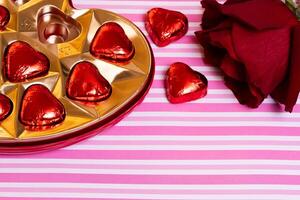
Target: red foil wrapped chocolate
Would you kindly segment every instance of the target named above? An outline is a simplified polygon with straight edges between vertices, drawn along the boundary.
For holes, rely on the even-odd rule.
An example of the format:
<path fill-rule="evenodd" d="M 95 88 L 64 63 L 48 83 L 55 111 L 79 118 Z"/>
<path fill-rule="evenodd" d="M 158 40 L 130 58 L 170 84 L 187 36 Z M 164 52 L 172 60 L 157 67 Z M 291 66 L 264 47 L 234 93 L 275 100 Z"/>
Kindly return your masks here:
<path fill-rule="evenodd" d="M 2 94 L 0 94 L 0 121 L 2 121 L 6 119 L 11 113 L 13 109 L 13 104 L 11 100 L 9 98 Z"/>
<path fill-rule="evenodd" d="M 70 99 L 81 101 L 90 102 L 99 102 L 105 100 L 110 97 L 112 92 L 112 88 L 110 84 L 100 73 L 95 65 L 86 61 L 82 61 L 84 62 L 77 63 L 73 68 L 70 73 L 66 86 L 67 94 Z"/>
<path fill-rule="evenodd" d="M 191 101 L 201 98 L 207 95 L 208 82 L 205 76 L 202 74 L 193 70 L 187 65 L 183 63 L 178 62 L 171 65 L 167 73 L 166 83 L 166 87 L 167 97 L 170 102 L 175 104 L 180 103 Z"/>
<path fill-rule="evenodd" d="M 117 14 L 108 11 L 96 9 L 89 9 L 79 10 L 75 9 L 69 0 L 53 0 L 49 1 L 33 0 L 3 0 L 1 5 L 6 7 L 10 13 L 10 20 L 5 31 L 0 32 L 0 39 L 2 51 L 2 57 L 0 86 L 1 93 L 9 98 L 13 104 L 14 108 L 9 116 L 0 123 L 0 153 L 28 153 L 53 149 L 72 144 L 97 134 L 121 120 L 137 105 L 141 102 L 149 90 L 154 76 L 154 59 L 151 47 L 142 32 L 132 22 Z M 3 116 L 9 108 L 3 104 Z"/>
<path fill-rule="evenodd" d="M 6 49 L 4 56 L 4 64 L 3 68 L 6 78 L 11 82 L 22 82 L 28 80 L 46 75 L 48 72 L 50 67 L 50 63 L 47 57 L 42 53 L 37 51 L 27 43 L 22 41 L 17 41 L 10 44 Z"/>
<path fill-rule="evenodd" d="M 0 31 L 4 30 L 10 19 L 10 14 L 8 10 L 8 9 L 3 6 L 0 5 Z"/>
<path fill-rule="evenodd" d="M 183 14 L 179 12 L 165 9 L 161 8 L 154 8 L 147 12 L 146 19 L 146 29 L 148 32 L 150 36 L 153 41 L 157 46 L 162 47 L 166 46 L 172 42 L 177 40 L 181 38 L 187 33 L 188 29 L 188 21 L 187 17 Z"/>
<path fill-rule="evenodd" d="M 35 84 L 26 89 L 23 96 L 20 110 L 19 115 L 19 119 L 22 124 L 28 129 L 33 130 L 43 130 L 50 127 L 57 125 L 64 120 L 66 115 L 65 110 L 63 105 L 49 90 L 49 89 L 44 86 L 39 84 Z"/>
<path fill-rule="evenodd" d="M 108 22 L 101 26 L 97 31 L 95 35 L 91 44 L 90 51 L 91 54 L 95 57 L 101 59 L 106 59 L 111 61 L 120 62 L 125 62 L 131 60 L 134 55 L 135 51 L 134 47 L 132 43 L 121 26 L 118 24 L 114 22 Z"/>

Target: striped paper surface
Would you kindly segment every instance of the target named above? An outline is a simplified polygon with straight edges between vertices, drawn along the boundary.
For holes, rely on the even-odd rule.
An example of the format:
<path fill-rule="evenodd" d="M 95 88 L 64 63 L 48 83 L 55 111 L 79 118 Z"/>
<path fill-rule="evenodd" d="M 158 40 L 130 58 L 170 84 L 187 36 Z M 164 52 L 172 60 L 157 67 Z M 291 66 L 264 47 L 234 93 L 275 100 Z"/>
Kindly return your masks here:
<path fill-rule="evenodd" d="M 232 94 L 224 85 L 219 70 L 202 63 L 202 51 L 193 34 L 198 29 L 203 11 L 198 0 L 147 0 L 73 0 L 77 8 L 99 8 L 111 10 L 121 14 L 132 20 L 145 32 L 143 17 L 147 10 L 155 6 L 178 10 L 186 14 L 191 22 L 188 34 L 181 40 L 165 48 L 153 47 L 156 59 L 156 70 L 155 81 L 144 103 L 136 108 L 134 112 L 114 127 L 91 139 L 63 149 L 40 154 L 21 156 L 0 156 L 0 195 L 1 199 L 62 199 L 66 199 L 139 200 L 155 199 L 164 200 L 300 200 L 300 106 L 296 105 L 294 114 L 284 113 L 271 99 L 267 99 L 259 109 L 253 110 L 240 106 Z M 205 99 L 175 106 L 168 103 L 164 93 L 163 81 L 165 72 L 170 64 L 177 61 L 184 62 L 206 75 L 209 80 L 209 94 Z"/>

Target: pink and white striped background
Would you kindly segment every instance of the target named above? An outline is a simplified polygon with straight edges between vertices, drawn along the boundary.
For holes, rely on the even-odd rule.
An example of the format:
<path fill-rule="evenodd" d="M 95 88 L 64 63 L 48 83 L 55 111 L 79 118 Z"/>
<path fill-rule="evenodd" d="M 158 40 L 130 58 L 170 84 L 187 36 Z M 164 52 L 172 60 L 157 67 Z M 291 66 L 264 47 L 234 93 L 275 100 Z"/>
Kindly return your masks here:
<path fill-rule="evenodd" d="M 0 198 L 5 199 L 76 199 L 134 200 L 143 199 L 178 200 L 300 200 L 300 105 L 296 106 L 294 114 L 282 113 L 280 108 L 269 98 L 258 110 L 251 110 L 239 105 L 230 91 L 224 87 L 220 73 L 217 69 L 202 64 L 202 51 L 193 34 L 199 28 L 202 11 L 198 0 L 130 0 L 73 0 L 77 8 L 89 8 L 93 7 L 107 9 L 120 13 L 132 20 L 144 31 L 143 16 L 150 7 L 158 6 L 182 11 L 190 19 L 190 28 L 187 36 L 169 47 L 160 49 L 153 46 L 157 63 L 155 80 L 151 90 L 143 104 L 136 108 L 134 112 L 114 127 L 91 139 L 63 149 L 40 154 L 20 156 L 0 156 Z M 175 106 L 168 103 L 165 97 L 163 85 L 164 74 L 169 65 L 176 61 L 185 62 L 206 75 L 209 80 L 209 95 L 205 99 L 190 103 Z"/>

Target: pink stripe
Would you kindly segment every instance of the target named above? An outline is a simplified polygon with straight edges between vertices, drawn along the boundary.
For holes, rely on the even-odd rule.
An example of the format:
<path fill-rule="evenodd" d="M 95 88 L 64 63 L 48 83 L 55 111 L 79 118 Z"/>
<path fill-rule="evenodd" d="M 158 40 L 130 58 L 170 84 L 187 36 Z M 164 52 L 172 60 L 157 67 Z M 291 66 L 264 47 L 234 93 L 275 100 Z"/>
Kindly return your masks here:
<path fill-rule="evenodd" d="M 192 43 L 196 43 L 197 41 L 196 37 L 194 36 L 186 36 L 182 38 L 175 43 L 179 44 Z M 150 41 L 151 40 L 150 37 L 148 37 L 146 38 Z M 201 55 L 199 53 L 199 59 Z M 154 54 L 155 56 L 155 51 Z M 174 59 L 173 57 L 172 59 Z"/>
<path fill-rule="evenodd" d="M 223 81 L 222 80 L 220 81 L 209 81 L 209 89 L 227 89 L 226 86 L 225 86 Z M 160 80 L 154 80 L 152 87 L 153 88 L 164 88 L 164 83 L 165 85 L 164 81 Z"/>
<path fill-rule="evenodd" d="M 205 74 L 203 75 L 210 76 L 214 76 L 219 77 L 221 74 L 221 72 L 217 71 L 206 71 L 201 73 Z M 159 70 L 157 69 L 155 74 L 158 75 L 166 75 L 166 71 L 167 71 L 169 67 L 167 67 L 163 69 L 159 69 Z M 197 69 L 196 71 L 198 71 Z"/>
<path fill-rule="evenodd" d="M 280 136 L 283 132 L 285 136 L 300 136 L 299 128 L 290 128 L 286 127 L 282 128 L 278 127 L 271 132 L 268 127 L 258 127 L 260 128 L 252 127 L 246 127 L 242 129 L 238 127 L 227 127 L 225 134 L 223 127 L 177 127 L 170 132 L 170 127 L 153 127 L 145 129 L 144 127 L 119 127 L 117 126 L 110 129 L 110 131 L 104 131 L 103 134 L 108 135 L 184 135 L 198 135 L 201 131 L 201 136 L 210 135 L 208 136 L 215 135 L 256 135 L 260 136 L 267 135 L 275 135 Z M 97 136 L 101 138 L 101 135 Z"/>
<path fill-rule="evenodd" d="M 138 22 L 143 22 L 144 20 L 144 15 L 138 14 L 132 14 L 128 13 L 124 14 L 124 13 L 121 15 L 133 21 Z M 200 24 L 199 19 L 203 18 L 202 17 L 202 14 L 190 14 L 185 16 L 189 17 L 188 18 L 190 23 L 191 22 L 194 22 L 199 23 L 199 30 L 200 28 Z"/>
<path fill-rule="evenodd" d="M 288 118 L 268 117 L 258 117 L 260 116 L 254 117 L 242 117 L 244 118 L 238 117 L 228 117 L 224 116 L 208 117 L 186 117 L 182 118 L 182 116 L 162 117 L 163 116 L 157 117 L 158 116 L 152 117 L 134 117 L 130 116 L 126 118 L 126 121 L 137 121 L 135 122 L 142 121 L 173 121 L 192 122 L 210 122 L 213 118 L 215 122 L 222 121 L 228 122 L 235 121 L 250 121 L 257 122 L 261 121 L 272 122 L 300 122 L 300 118 Z"/>
<path fill-rule="evenodd" d="M 141 151 L 119 150 L 110 151 L 102 150 L 59 150 L 45 153 L 29 155 L 24 155 L 14 156 L 14 158 L 51 158 L 74 159 L 119 159 L 148 160 L 146 159 L 153 160 L 215 160 L 219 159 L 224 160 L 228 159 L 232 160 L 232 159 L 236 160 L 241 159 L 245 160 L 248 159 L 259 159 L 282 160 L 300 160 L 300 156 L 299 151 L 261 151 L 255 150 L 247 151 L 243 150 L 235 151 L 231 150 L 225 151 L 160 151 L 162 150 L 153 151 L 145 150 Z M 12 158 L 12 156 L 1 155 L 2 158 Z"/>
<path fill-rule="evenodd" d="M 213 98 L 224 98 L 233 99 L 234 97 L 234 95 L 232 94 L 209 94 L 205 97 L 206 99 Z M 166 94 L 164 93 L 159 94 L 151 93 L 146 96 L 149 98 L 166 98 Z"/>
<path fill-rule="evenodd" d="M 267 145 L 265 146 L 273 145 L 287 145 L 295 146 L 299 145 L 300 147 L 300 141 L 268 141 L 264 140 L 258 141 L 247 141 L 243 140 L 239 141 L 224 141 L 220 140 L 216 141 L 210 141 L 206 140 L 204 141 L 182 141 L 181 140 L 180 145 L 188 145 L 192 146 L 207 145 Z M 138 141 L 123 140 L 117 141 L 101 141 L 101 137 L 100 140 L 89 140 L 83 143 L 86 145 L 138 145 L 154 145 L 152 146 L 160 145 L 170 145 L 170 147 L 173 145 L 178 145 L 178 141 L 146 141 L 148 140 Z"/>
<path fill-rule="evenodd" d="M 178 175 L 174 176 L 168 175 L 158 175 L 160 176 L 152 175 L 103 175 L 93 174 L 89 175 L 69 174 L 51 174 L 51 177 L 47 174 L 39 174 L 38 176 L 35 174 L 0 174 L 0 182 L 15 182 L 16 179 L 19 182 L 60 182 L 93 183 L 99 183 L 122 184 L 242 184 L 285 184 L 296 185 L 300 184 L 300 176 L 270 175 L 213 175 L 209 176 L 201 175 L 194 175 L 184 176 Z"/>
<path fill-rule="evenodd" d="M 274 112 L 275 115 L 278 112 L 283 112 L 283 108 L 278 106 L 278 104 L 273 104 L 267 103 L 269 104 L 263 104 L 257 109 L 251 109 L 237 103 L 230 103 L 232 104 L 224 103 L 191 103 L 181 104 L 180 106 L 167 103 L 156 103 L 144 102 L 144 103 L 136 108 L 135 111 L 168 111 L 172 112 L 177 111 L 180 107 L 180 111 L 191 112 Z M 300 105 L 296 105 L 294 109 L 293 113 L 299 113 L 300 111 Z M 284 131 L 280 133 L 289 134 L 288 131 Z M 277 129 L 273 130 L 271 131 L 277 131 L 275 130 Z M 250 133 L 252 132 L 247 132 Z"/>
<path fill-rule="evenodd" d="M 135 190 L 131 189 L 94 189 L 88 188 L 84 189 L 76 188 L 34 188 L 13 188 L 15 189 L 7 188 L 0 188 L 0 192 L 4 192 L 19 193 L 23 192 L 52 193 L 54 192 L 58 194 L 61 193 L 97 193 L 120 194 L 158 194 L 167 195 L 171 194 L 176 195 L 207 195 L 211 194 L 230 195 L 241 195 L 246 194 L 251 195 L 249 194 L 264 195 L 288 195 L 286 194 L 293 195 L 299 195 L 300 191 L 296 190 L 147 190 L 139 189 Z"/>
<path fill-rule="evenodd" d="M 208 65 L 204 63 L 202 59 L 196 58 L 185 58 L 185 57 L 174 59 L 176 58 L 168 58 L 160 57 L 158 60 L 157 58 L 155 64 L 158 65 L 162 65 L 169 66 L 173 63 L 179 60 L 180 60 L 180 61 L 192 66 L 206 66 Z M 214 68 L 213 66 L 212 68 Z"/>
<path fill-rule="evenodd" d="M 175 49 L 170 48 L 168 51 L 168 53 L 177 53 L 181 52 L 186 53 L 199 53 L 199 57 L 200 56 L 203 54 L 203 50 L 202 49 L 188 48 L 173 48 Z M 159 53 L 166 53 L 166 51 L 164 49 L 160 48 L 159 48 L 154 52 Z"/>
<path fill-rule="evenodd" d="M 199 29 L 200 25 L 198 26 L 193 26 L 189 27 L 189 30 L 187 31 L 194 33 L 192 32 L 199 31 Z M 139 21 L 138 27 L 145 33 L 146 33 L 145 26 L 144 27 L 144 23 L 142 20 L 140 23 Z M 163 48 L 158 48 L 154 50 L 156 51 L 161 50 L 165 52 L 166 50 L 164 49 L 168 48 L 168 51 L 172 50 L 171 49 L 170 47 L 172 46 L 167 46 L 169 47 Z M 190 49 L 189 47 L 188 49 Z"/>
<path fill-rule="evenodd" d="M 27 168 L 40 169 L 45 168 L 76 169 L 106 169 L 139 170 L 143 169 L 144 170 L 236 170 L 264 170 L 268 169 L 277 170 L 299 170 L 299 165 L 295 166 L 291 165 L 129 165 L 124 164 L 120 165 L 104 164 L 92 164 L 94 165 L 88 164 L 61 164 L 53 163 L 55 164 L 48 163 L 30 164 L 26 164 L 17 165 L 13 163 L 9 163 L 5 164 L 1 164 L 0 168 L 21 168 L 19 169 Z"/>
<path fill-rule="evenodd" d="M 3 200 L 53 200 L 53 198 L 40 198 L 32 197 L 28 198 L 22 197 L 21 198 L 15 197 L 4 197 L 0 199 Z M 83 198 L 55 198 L 55 200 L 83 200 Z M 99 200 L 117 200 L 114 198 L 115 199 L 110 199 L 106 198 L 104 199 L 100 197 L 96 199 Z M 142 200 L 140 199 L 121 199 L 124 200 Z M 147 200 L 147 199 L 141 199 L 143 200 Z M 90 198 L 88 199 L 92 199 L 94 198 Z M 148 200 L 151 200 L 149 198 Z"/>
<path fill-rule="evenodd" d="M 93 8 L 99 8 L 103 9 L 108 10 L 120 9 L 120 5 L 105 5 L 101 6 L 93 4 L 85 5 L 81 5 L 83 4 L 76 6 L 79 8 L 88 8 L 86 9 Z M 140 10 L 138 11 L 143 10 L 147 11 L 154 7 L 151 5 L 121 5 L 121 8 L 123 9 L 127 9 Z M 182 10 L 183 14 L 185 10 L 198 10 L 199 12 L 200 15 L 203 10 L 197 9 L 197 7 L 193 6 L 187 6 L 181 7 L 177 6 L 173 6 L 171 2 L 170 5 L 166 6 L 163 7 L 166 9 L 171 9 Z M 199 6 L 200 8 L 200 3 Z"/>

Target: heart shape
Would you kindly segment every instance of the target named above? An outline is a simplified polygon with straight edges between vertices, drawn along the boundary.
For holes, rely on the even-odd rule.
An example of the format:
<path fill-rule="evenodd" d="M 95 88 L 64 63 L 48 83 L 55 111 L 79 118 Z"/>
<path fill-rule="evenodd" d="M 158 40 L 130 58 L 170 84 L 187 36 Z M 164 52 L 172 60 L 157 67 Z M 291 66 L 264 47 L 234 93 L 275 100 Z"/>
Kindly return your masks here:
<path fill-rule="evenodd" d="M 45 6 L 39 11 L 38 16 L 37 24 L 38 35 L 41 42 L 46 43 L 55 44 L 67 42 L 72 40 L 79 36 L 81 31 L 81 25 L 75 20 L 71 17 L 67 15 L 57 8 L 53 6 Z"/>
<path fill-rule="evenodd" d="M 179 12 L 160 8 L 154 8 L 147 12 L 145 26 L 146 24 L 146 29 L 150 36 L 153 41 L 157 46 L 162 47 L 169 45 L 172 42 L 177 40 L 181 38 L 187 33 L 188 29 L 188 21 L 187 17 L 183 14 Z"/>
<path fill-rule="evenodd" d="M 94 64 L 84 61 L 76 64 L 72 69 L 68 78 L 66 85 L 67 96 L 71 99 L 80 101 L 89 102 L 99 102 L 107 99 L 111 96 L 112 88 L 110 84 L 100 73 Z"/>
<path fill-rule="evenodd" d="M 97 31 L 92 41 L 90 48 L 90 53 L 95 57 L 99 59 L 104 59 L 117 62 L 124 62 L 128 61 L 133 58 L 135 52 L 135 48 L 130 40 L 127 36 L 123 28 L 118 24 L 114 22 L 108 22 L 101 26 Z"/>
<path fill-rule="evenodd" d="M 26 126 L 27 129 L 32 130 L 43 130 L 46 128 L 52 127 L 59 124 L 64 120 L 66 115 L 65 110 L 63 105 L 49 90 L 49 89 L 44 86 L 39 84 L 35 84 L 26 89 L 23 96 L 20 110 L 19 115 L 19 119 L 22 124 Z"/>
<path fill-rule="evenodd" d="M 7 8 L 3 7 L 5 6 L 0 5 L 0 31 L 4 30 L 10 19 L 10 13 Z"/>
<path fill-rule="evenodd" d="M 12 114 L 3 121 L 0 133 L 0 153 L 25 153 L 49 150 L 66 146 L 97 134 L 120 121 L 138 105 L 142 102 L 149 90 L 154 77 L 155 66 L 151 47 L 143 33 L 129 20 L 115 13 L 100 9 L 87 9 L 79 10 L 72 8 L 70 0 L 4 0 L 2 5 L 6 6 L 11 13 L 11 18 L 5 31 L 0 32 L 0 38 L 2 42 L 1 66 L 2 78 L 0 82 L 3 94 L 10 98 L 14 104 Z M 11 68 L 13 62 L 15 66 L 18 61 L 27 62 L 29 51 L 25 51 L 22 58 L 15 59 L 16 55 L 22 56 L 12 50 L 19 51 L 15 41 L 27 42 L 33 49 L 42 53 L 49 59 L 50 67 L 47 75 L 30 80 L 29 76 L 25 81 L 13 83 L 8 80 L 7 74 L 13 77 L 14 73 Z M 102 39 L 99 55 L 97 42 Z M 111 46 L 102 46 L 106 41 Z M 94 49 L 90 47 L 94 39 Z M 79 63 L 85 60 L 90 63 Z M 55 97 L 49 97 L 51 92 Z M 15 82 L 25 78 L 18 78 Z M 94 51 L 94 57 L 90 52 Z M 75 34 L 71 34 L 73 29 Z"/>
<path fill-rule="evenodd" d="M 205 76 L 202 74 L 193 70 L 187 65 L 183 63 L 178 62 L 171 65 L 167 73 L 166 84 L 167 93 L 167 97 L 170 102 L 175 104 L 180 103 L 186 102 L 198 99 L 203 97 L 207 95 L 208 82 Z"/>
<path fill-rule="evenodd" d="M 13 104 L 11 100 L 6 96 L 2 94 L 0 94 L 0 121 L 2 121 L 6 119 L 11 113 L 13 109 Z"/>
<path fill-rule="evenodd" d="M 50 67 L 50 63 L 47 57 L 42 53 L 37 51 L 33 48 L 27 43 L 22 41 L 16 41 L 7 46 L 4 55 L 4 65 L 3 69 L 6 77 L 10 82 L 21 82 L 46 75 L 47 75 Z"/>

